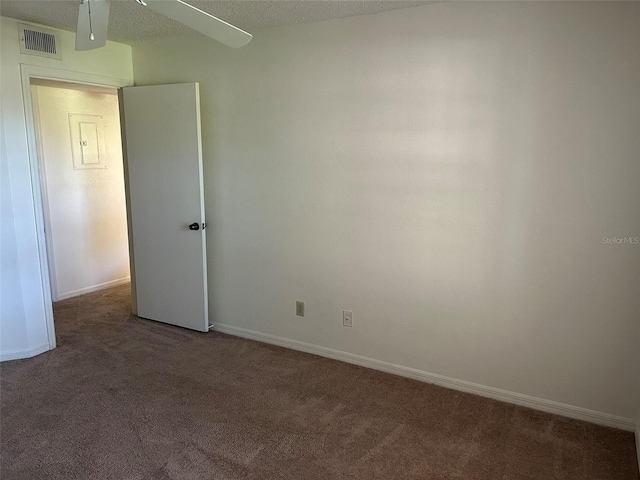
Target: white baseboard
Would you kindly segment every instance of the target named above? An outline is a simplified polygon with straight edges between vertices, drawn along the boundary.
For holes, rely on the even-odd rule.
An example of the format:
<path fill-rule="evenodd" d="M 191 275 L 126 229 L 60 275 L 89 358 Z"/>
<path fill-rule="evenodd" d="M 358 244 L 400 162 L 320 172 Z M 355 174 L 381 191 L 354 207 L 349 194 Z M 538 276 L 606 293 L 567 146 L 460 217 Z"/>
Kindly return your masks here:
<path fill-rule="evenodd" d="M 634 432 L 636 425 L 635 420 L 622 417 L 513 392 L 427 372 L 420 370 L 329 348 L 298 341 L 225 324 L 216 323 L 212 326 L 215 331 L 284 347 L 346 362 L 456 390 L 470 393 L 562 416 L 620 429 Z"/>
<path fill-rule="evenodd" d="M 124 284 L 130 282 L 130 277 L 126 277 L 124 278 L 118 279 L 111 281 L 88 287 L 64 293 L 59 295 L 55 301 L 59 301 L 78 296 L 94 292 Z"/>
<path fill-rule="evenodd" d="M 28 358 L 38 355 L 46 351 L 51 350 L 48 343 L 29 349 L 22 350 L 0 351 L 0 361 L 5 361 L 21 359 Z"/>

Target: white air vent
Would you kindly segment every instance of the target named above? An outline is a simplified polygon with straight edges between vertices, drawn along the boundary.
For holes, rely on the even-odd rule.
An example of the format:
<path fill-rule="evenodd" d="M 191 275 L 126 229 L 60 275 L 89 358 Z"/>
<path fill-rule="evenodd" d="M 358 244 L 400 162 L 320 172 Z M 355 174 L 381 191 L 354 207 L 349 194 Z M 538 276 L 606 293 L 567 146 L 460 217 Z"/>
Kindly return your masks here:
<path fill-rule="evenodd" d="M 61 59 L 61 54 L 59 50 L 59 40 L 57 32 L 25 24 L 18 24 L 20 43 L 20 53 L 41 56 L 50 58 Z"/>

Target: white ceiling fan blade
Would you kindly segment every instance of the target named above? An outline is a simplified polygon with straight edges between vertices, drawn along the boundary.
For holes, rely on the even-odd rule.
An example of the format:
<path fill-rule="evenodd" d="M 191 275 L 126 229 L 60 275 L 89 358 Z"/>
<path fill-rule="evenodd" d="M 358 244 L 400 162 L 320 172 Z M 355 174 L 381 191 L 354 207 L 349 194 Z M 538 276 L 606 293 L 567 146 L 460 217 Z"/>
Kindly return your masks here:
<path fill-rule="evenodd" d="M 77 29 L 76 30 L 76 43 L 75 47 L 76 51 L 81 51 L 94 49 L 102 47 L 106 45 L 107 35 L 107 29 L 109 14 L 109 2 L 106 0 L 82 0 L 79 6 Z M 93 40 L 90 38 L 93 33 Z"/>
<path fill-rule="evenodd" d="M 241 47 L 245 45 L 252 39 L 252 35 L 228 23 L 181 0 L 145 0 L 146 5 L 151 9 L 159 13 L 177 21 L 203 34 L 228 46 L 235 48 Z"/>

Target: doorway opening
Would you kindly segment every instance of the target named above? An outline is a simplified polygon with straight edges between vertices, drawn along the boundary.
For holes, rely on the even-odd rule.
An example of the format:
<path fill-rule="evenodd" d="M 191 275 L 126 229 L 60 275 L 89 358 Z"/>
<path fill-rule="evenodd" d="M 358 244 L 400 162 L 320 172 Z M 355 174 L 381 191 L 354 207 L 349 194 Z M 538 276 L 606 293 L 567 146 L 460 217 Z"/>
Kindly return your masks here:
<path fill-rule="evenodd" d="M 121 136 L 118 93 L 116 88 L 36 78 L 31 78 L 29 82 L 40 184 L 49 277 L 55 318 L 55 303 L 75 297 L 118 286 L 127 290 L 130 282 L 130 269 L 124 170 Z"/>

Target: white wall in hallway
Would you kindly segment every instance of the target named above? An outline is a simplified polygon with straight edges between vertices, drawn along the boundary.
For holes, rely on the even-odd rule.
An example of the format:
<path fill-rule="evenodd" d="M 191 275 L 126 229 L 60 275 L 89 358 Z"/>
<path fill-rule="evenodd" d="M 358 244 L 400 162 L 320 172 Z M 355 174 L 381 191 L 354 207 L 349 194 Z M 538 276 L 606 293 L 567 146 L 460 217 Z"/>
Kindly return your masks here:
<path fill-rule="evenodd" d="M 51 276 L 55 294 L 54 300 L 63 299 L 129 280 L 129 264 L 123 164 L 117 92 L 115 88 L 107 93 L 39 85 L 31 85 L 32 93 L 39 131 L 42 159 L 46 181 L 47 214 L 51 231 L 49 241 L 51 261 Z M 104 141 L 102 164 L 107 168 L 74 169 L 69 114 L 99 116 L 105 134 L 99 141 Z"/>
<path fill-rule="evenodd" d="M 0 359 L 18 358 L 35 354 L 48 349 L 46 314 L 47 306 L 43 298 L 42 275 L 39 261 L 38 238 L 35 221 L 35 208 L 32 188 L 25 118 L 21 86 L 20 65 L 33 65 L 71 72 L 78 72 L 117 78 L 129 82 L 133 81 L 130 46 L 109 42 L 105 48 L 84 52 L 74 51 L 75 36 L 72 32 L 59 31 L 62 60 L 20 54 L 17 20 L 1 17 L 0 22 L 0 84 L 2 124 L 0 138 L 6 140 L 0 151 L 0 180 L 2 217 L 1 222 L 2 236 L 0 305 Z"/>
<path fill-rule="evenodd" d="M 622 417 L 631 428 L 639 403 L 640 355 L 639 288 L 640 244 L 603 244 L 603 237 L 640 236 L 640 135 L 638 89 L 640 82 L 640 4 L 636 2 L 448 2 L 379 14 L 254 32 L 254 41 L 239 50 L 228 49 L 204 38 L 135 46 L 133 55 L 136 84 L 200 81 L 201 86 L 210 284 L 210 318 L 215 322 L 350 353 L 424 371 Z M 353 310 L 353 328 L 342 327 L 342 309 Z M 306 301 L 306 317 L 295 316 L 295 300 Z"/>

